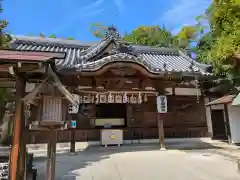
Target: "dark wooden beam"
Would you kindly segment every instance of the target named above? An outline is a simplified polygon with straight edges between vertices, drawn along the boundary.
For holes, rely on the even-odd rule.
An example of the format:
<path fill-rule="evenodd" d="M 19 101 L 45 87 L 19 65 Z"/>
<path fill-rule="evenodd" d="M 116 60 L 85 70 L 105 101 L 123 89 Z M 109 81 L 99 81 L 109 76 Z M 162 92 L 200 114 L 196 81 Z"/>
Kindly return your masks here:
<path fill-rule="evenodd" d="M 159 112 L 157 115 L 158 120 L 157 118 L 158 123 L 158 127 L 159 137 L 160 146 L 160 150 L 165 150 L 164 134 L 164 133 L 163 118 Z"/>
<path fill-rule="evenodd" d="M 47 168 L 47 172 L 46 170 L 47 174 L 46 179 L 49 180 L 55 180 L 55 172 L 56 156 L 56 148 L 57 136 L 57 132 L 55 131 L 51 131 L 49 134 L 48 151 Z"/>
<path fill-rule="evenodd" d="M 26 102 L 27 103 L 29 103 L 34 100 L 34 99 L 41 90 L 43 86 L 47 81 L 47 77 L 45 80 L 36 87 L 35 86 L 34 90 L 27 94 L 22 100 Z"/>
<path fill-rule="evenodd" d="M 232 142 L 231 143 L 231 138 L 230 125 L 229 120 L 228 105 L 226 104 L 224 104 L 224 108 L 225 118 L 224 117 L 225 124 L 225 128 L 226 134 L 228 138 L 228 143 L 231 144 Z"/>
<path fill-rule="evenodd" d="M 70 151 L 71 153 L 75 153 L 75 145 L 76 141 L 75 134 L 75 129 L 72 129 L 71 132 L 71 138 L 70 147 Z"/>
<path fill-rule="evenodd" d="M 9 172 L 10 180 L 19 180 L 19 177 L 17 177 L 17 168 L 19 157 L 20 140 L 21 130 L 22 127 L 24 122 L 23 115 L 23 111 L 24 109 L 22 99 L 24 95 L 25 89 L 25 82 L 23 79 L 19 78 L 18 78 L 16 82 L 16 109 L 14 123 L 13 131 L 12 144 L 10 156 L 10 161 L 9 165 L 10 165 L 9 169 L 10 173 Z"/>
<path fill-rule="evenodd" d="M 27 174 L 26 163 L 27 153 L 26 146 L 28 133 L 26 128 L 25 127 L 25 123 L 22 123 L 22 127 L 21 134 L 20 139 L 21 137 L 20 148 L 19 156 L 18 171 L 18 179 L 21 180 L 25 180 L 25 178 Z"/>
<path fill-rule="evenodd" d="M 50 66 L 48 68 L 49 77 L 52 77 L 53 79 L 53 83 L 58 89 L 72 104 L 76 105 L 79 103 L 75 101 L 73 96 L 64 86 L 61 82 L 58 77 Z"/>

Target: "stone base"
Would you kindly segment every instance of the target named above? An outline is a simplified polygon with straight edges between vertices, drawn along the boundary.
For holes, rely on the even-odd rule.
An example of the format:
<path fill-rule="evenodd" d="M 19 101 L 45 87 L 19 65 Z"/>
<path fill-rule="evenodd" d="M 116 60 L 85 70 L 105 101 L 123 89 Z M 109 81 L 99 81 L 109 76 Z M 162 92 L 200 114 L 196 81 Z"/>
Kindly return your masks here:
<path fill-rule="evenodd" d="M 166 151 L 168 149 L 164 148 L 160 148 L 160 151 Z"/>

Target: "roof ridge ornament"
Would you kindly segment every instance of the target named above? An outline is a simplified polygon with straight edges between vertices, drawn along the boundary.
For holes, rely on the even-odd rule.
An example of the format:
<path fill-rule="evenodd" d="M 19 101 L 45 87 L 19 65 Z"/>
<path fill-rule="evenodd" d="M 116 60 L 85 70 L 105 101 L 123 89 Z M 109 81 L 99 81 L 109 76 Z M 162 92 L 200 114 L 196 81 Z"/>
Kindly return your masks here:
<path fill-rule="evenodd" d="M 105 39 L 109 39 L 108 38 L 115 40 L 120 40 L 120 35 L 118 31 L 117 32 L 117 28 L 112 25 L 113 26 L 110 26 L 108 27 L 106 32 L 105 33 Z"/>

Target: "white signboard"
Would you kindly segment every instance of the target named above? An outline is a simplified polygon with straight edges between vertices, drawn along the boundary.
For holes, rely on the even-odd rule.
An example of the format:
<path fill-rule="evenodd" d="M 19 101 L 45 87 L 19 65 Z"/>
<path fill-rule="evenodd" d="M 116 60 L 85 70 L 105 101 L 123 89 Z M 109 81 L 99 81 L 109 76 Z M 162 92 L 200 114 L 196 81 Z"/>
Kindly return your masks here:
<path fill-rule="evenodd" d="M 158 113 L 167 113 L 167 96 L 159 95 L 161 96 L 157 96 L 157 107 Z"/>

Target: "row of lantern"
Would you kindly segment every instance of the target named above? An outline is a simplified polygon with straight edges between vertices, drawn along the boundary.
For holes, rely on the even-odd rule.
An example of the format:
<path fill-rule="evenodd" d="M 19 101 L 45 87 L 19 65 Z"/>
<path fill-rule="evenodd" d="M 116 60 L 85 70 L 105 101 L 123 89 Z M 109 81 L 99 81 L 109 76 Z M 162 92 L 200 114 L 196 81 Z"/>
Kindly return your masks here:
<path fill-rule="evenodd" d="M 81 104 L 84 103 L 97 103 L 95 104 L 104 103 L 125 103 L 136 104 L 140 104 L 147 101 L 147 95 L 145 94 L 143 95 L 142 93 L 134 94 L 131 93 L 131 94 L 126 93 L 126 92 L 122 94 L 112 94 L 111 92 L 107 94 L 99 94 L 101 93 L 94 95 L 90 95 L 92 94 L 82 96 L 78 96 L 80 105 Z"/>

